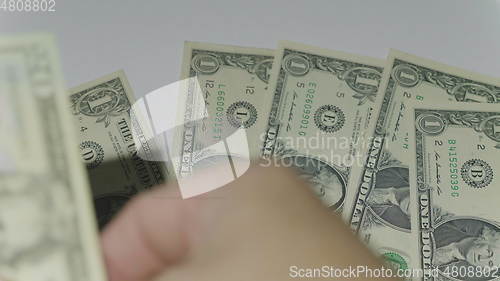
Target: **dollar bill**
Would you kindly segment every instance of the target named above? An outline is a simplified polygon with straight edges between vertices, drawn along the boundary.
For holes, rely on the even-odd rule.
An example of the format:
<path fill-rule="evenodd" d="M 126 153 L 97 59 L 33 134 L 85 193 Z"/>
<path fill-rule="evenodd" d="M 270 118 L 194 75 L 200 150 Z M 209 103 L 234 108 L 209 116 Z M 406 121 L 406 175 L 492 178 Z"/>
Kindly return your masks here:
<path fill-rule="evenodd" d="M 149 145 L 143 142 L 139 146 L 134 142 L 130 113 L 131 106 L 135 100 L 131 88 L 123 71 L 118 71 L 69 90 L 69 94 L 73 118 L 79 132 L 79 147 L 82 159 L 86 166 L 92 189 L 98 222 L 101 229 L 130 198 L 139 192 L 149 189 L 164 182 L 168 175 L 164 165 L 158 162 L 146 161 L 138 154 L 138 149 L 146 149 Z"/>
<path fill-rule="evenodd" d="M 473 104 L 437 105 L 419 104 L 409 113 L 412 123 L 410 135 L 412 142 L 410 146 L 410 186 L 412 197 L 410 209 L 415 216 L 412 222 L 412 240 L 417 247 L 413 252 L 414 267 L 422 270 L 424 274 L 416 280 L 500 280 L 500 206 L 498 202 L 500 196 L 498 171 L 500 173 L 500 106 L 496 105 Z"/>
<path fill-rule="evenodd" d="M 185 95 L 185 99 L 179 107 L 180 124 L 185 124 L 178 139 L 180 145 L 176 145 L 180 162 L 173 165 L 179 178 L 193 173 L 193 168 L 209 165 L 219 158 L 224 158 L 230 155 L 256 161 L 259 157 L 262 146 L 261 133 L 265 128 L 267 112 L 271 99 L 267 92 L 270 71 L 273 59 L 273 50 L 241 47 L 192 42 L 185 42 L 184 55 L 181 79 L 194 78 L 189 84 Z M 244 139 L 230 142 L 225 140 L 240 129 L 245 131 Z M 192 82 L 198 83 L 201 91 L 200 97 L 196 97 L 196 92 L 192 88 L 196 86 Z M 197 116 L 207 116 L 194 123 Z M 198 114 L 201 110 L 206 114 Z"/>
<path fill-rule="evenodd" d="M 410 55 L 391 49 L 378 95 L 376 119 L 371 128 L 372 144 L 366 152 L 368 157 L 365 163 L 353 171 L 344 216 L 354 231 L 360 235 L 361 239 L 373 249 L 403 268 L 411 264 L 408 245 L 411 245 L 411 213 L 409 207 L 410 198 L 409 185 L 409 170 L 411 140 L 409 136 L 409 102 L 443 104 L 462 102 L 484 102 L 495 103 L 499 102 L 500 84 L 494 79 Z M 473 105 L 462 103 L 463 108 Z"/>
<path fill-rule="evenodd" d="M 2 81 L 0 84 L 0 90 L 3 94 L 0 98 L 0 130 L 3 132 L 9 132 L 10 136 L 0 139 L 0 145 L 2 148 L 0 153 L 1 165 L 3 171 L 28 170 L 38 171 L 42 169 L 44 153 L 40 149 L 38 143 L 31 141 L 32 138 L 37 139 L 42 139 L 42 130 L 36 123 L 32 121 L 35 117 L 35 104 L 28 87 L 27 83 L 18 83 L 27 79 L 25 73 L 21 71 L 16 72 L 14 66 L 23 65 L 22 57 L 13 55 L 9 53 L 0 54 L 0 62 L 2 66 L 0 77 Z"/>
<path fill-rule="evenodd" d="M 12 281 L 37 280 L 71 281 L 106 280 L 98 241 L 93 209 L 91 205 L 89 186 L 75 146 L 76 136 L 70 116 L 56 49 L 52 37 L 47 34 L 0 38 L 0 99 L 4 102 L 1 107 L 8 111 L 2 112 L 9 122 L 0 126 L 13 129 L 1 139 L 9 139 L 8 144 L 12 147 L 1 147 L 0 154 L 5 154 L 5 149 L 14 148 L 9 157 L 13 164 L 7 169 L 0 169 L 0 246 L 0 279 Z M 22 164 L 27 161 L 32 163 Z"/>
<path fill-rule="evenodd" d="M 270 91 L 274 96 L 271 108 L 263 153 L 264 158 L 270 161 L 279 161 L 276 165 L 297 167 L 301 176 L 310 181 L 315 191 L 325 204 L 333 210 L 339 211 L 343 208 L 347 185 L 352 167 L 357 162 L 361 163 L 359 149 L 372 115 L 376 95 L 382 75 L 384 61 L 380 60 L 288 42 L 280 42 L 273 68 Z"/>

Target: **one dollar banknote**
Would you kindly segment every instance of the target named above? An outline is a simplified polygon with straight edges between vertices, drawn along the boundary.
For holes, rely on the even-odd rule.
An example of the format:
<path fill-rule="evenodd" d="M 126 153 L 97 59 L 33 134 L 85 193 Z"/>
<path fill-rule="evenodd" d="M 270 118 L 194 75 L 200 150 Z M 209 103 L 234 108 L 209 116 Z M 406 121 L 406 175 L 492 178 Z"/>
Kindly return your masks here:
<path fill-rule="evenodd" d="M 383 61 L 371 58 L 289 42 L 280 42 L 273 68 L 269 90 L 273 95 L 262 154 L 266 160 L 265 164 L 275 160 L 279 166 L 291 166 L 297 168 L 303 178 L 309 181 L 317 194 L 330 209 L 339 211 L 343 208 L 349 179 L 353 165 L 362 163 L 363 156 L 358 151 L 366 139 L 365 134 L 370 122 L 383 69 Z"/>
<path fill-rule="evenodd" d="M 79 133 L 79 147 L 82 160 L 85 164 L 91 185 L 98 221 L 101 228 L 113 217 L 130 198 L 139 192 L 149 189 L 164 182 L 167 176 L 167 172 L 163 163 L 144 160 L 138 150 L 147 148 L 147 144 L 141 143 L 136 145 L 131 120 L 130 111 L 135 99 L 126 77 L 123 71 L 118 71 L 69 90 L 69 97 L 75 126 Z"/>
<path fill-rule="evenodd" d="M 227 166 L 227 174 L 221 175 L 212 183 L 206 183 L 214 187 L 232 180 L 243 173 L 250 163 L 258 160 L 262 146 L 261 136 L 266 124 L 268 113 L 268 108 L 272 98 L 267 91 L 269 80 L 269 74 L 273 60 L 273 50 L 191 42 L 186 42 L 184 52 L 181 78 L 186 81 L 185 90 L 181 94 L 182 98 L 178 108 L 178 123 L 181 127 L 171 155 L 173 159 L 173 166 L 178 179 L 191 175 L 204 167 L 212 166 L 216 163 Z M 190 188 L 181 188 L 184 195 L 200 193 Z M 237 159 L 246 164 L 242 168 L 235 165 Z"/>
<path fill-rule="evenodd" d="M 414 217 L 412 224 L 414 249 L 412 262 L 415 268 L 424 272 L 417 280 L 500 280 L 500 206 L 498 202 L 500 196 L 498 171 L 500 173 L 500 107 L 496 105 L 472 104 L 437 105 L 417 104 L 410 114 L 412 123 L 410 135 L 412 142 L 410 148 L 410 188 L 412 197 L 410 209 Z"/>
<path fill-rule="evenodd" d="M 0 165 L 0 199 L 0 280 L 18 281 L 35 280 L 70 281 L 106 281 L 98 240 L 94 214 L 90 198 L 90 188 L 76 146 L 76 132 L 72 122 L 55 45 L 50 35 L 31 35 L 18 37 L 0 38 L 0 109 L 3 117 L 0 121 L 0 127 L 11 129 L 9 134 L 2 136 L 8 146 L 0 148 L 1 161 L 7 161 L 6 165 Z"/>
<path fill-rule="evenodd" d="M 364 164 L 356 167 L 348 191 L 347 206 L 344 213 L 346 219 L 352 228 L 366 244 L 389 260 L 395 262 L 403 269 L 412 264 L 410 251 L 408 247 L 412 242 L 411 230 L 412 216 L 410 205 L 409 175 L 410 151 L 413 141 L 409 135 L 411 127 L 410 110 L 412 103 L 433 104 L 456 104 L 466 109 L 474 103 L 498 103 L 500 99 L 500 84 L 498 80 L 397 51 L 391 49 L 377 98 L 377 111 L 370 129 L 372 143 L 364 153 L 368 155 Z"/>

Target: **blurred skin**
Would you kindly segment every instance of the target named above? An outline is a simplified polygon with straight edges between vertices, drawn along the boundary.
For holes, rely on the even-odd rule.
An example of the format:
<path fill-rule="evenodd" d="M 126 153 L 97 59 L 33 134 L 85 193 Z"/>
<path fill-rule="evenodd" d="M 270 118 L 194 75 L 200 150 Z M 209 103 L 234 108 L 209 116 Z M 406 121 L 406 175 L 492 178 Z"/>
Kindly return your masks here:
<path fill-rule="evenodd" d="M 102 234 L 102 241 L 107 267 L 111 281 L 147 281 L 151 280 L 200 281 L 291 280 L 289 266 L 304 268 L 319 267 L 326 265 L 342 268 L 360 265 L 379 269 L 383 265 L 358 241 L 337 215 L 331 214 L 314 195 L 310 189 L 292 171 L 279 168 L 268 168 L 252 167 L 241 177 L 227 185 L 209 193 L 187 200 L 181 200 L 177 186 L 171 185 L 141 195 L 131 202 L 115 220 L 109 224 Z M 198 184 L 203 184 L 203 177 L 217 176 L 217 167 L 198 178 Z M 351 280 L 373 280 L 363 278 Z"/>

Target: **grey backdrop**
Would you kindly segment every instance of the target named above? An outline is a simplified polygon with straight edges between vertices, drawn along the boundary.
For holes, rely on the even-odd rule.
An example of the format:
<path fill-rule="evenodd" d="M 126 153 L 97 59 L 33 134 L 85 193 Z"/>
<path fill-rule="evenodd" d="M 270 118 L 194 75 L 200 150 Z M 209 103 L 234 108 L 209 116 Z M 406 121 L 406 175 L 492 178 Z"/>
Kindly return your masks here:
<path fill-rule="evenodd" d="M 0 12 L 0 33 L 48 31 L 56 34 L 61 52 L 64 72 L 68 88 L 120 69 L 125 69 L 137 97 L 178 79 L 184 39 L 237 45 L 273 48 L 279 39 L 286 39 L 333 49 L 384 58 L 389 47 L 395 48 L 500 78 L 500 1 L 488 0 L 411 1 L 397 0 L 338 1 L 326 0 L 285 0 L 281 1 L 261 0 L 242 1 L 228 0 L 139 1 L 117 0 L 55 0 L 57 12 L 44 14 Z"/>

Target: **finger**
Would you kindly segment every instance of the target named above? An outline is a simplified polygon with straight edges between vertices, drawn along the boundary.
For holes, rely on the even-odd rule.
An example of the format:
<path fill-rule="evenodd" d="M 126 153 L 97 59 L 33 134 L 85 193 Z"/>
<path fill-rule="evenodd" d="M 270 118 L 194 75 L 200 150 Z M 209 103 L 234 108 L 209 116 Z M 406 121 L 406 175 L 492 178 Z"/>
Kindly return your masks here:
<path fill-rule="evenodd" d="M 189 246 L 189 228 L 192 222 L 193 205 L 190 200 L 182 200 L 177 189 L 172 186 L 159 188 L 151 192 L 145 193 L 132 200 L 117 217 L 104 231 L 102 235 L 102 245 L 110 281 L 148 280 L 168 266 L 180 260 L 186 253 Z"/>
<path fill-rule="evenodd" d="M 102 235 L 102 245 L 110 281 L 147 280 L 183 258 L 191 247 L 205 235 L 208 229 L 213 228 L 212 224 L 225 205 L 233 200 L 220 200 L 227 196 L 234 199 L 233 188 L 222 188 L 217 191 L 186 200 L 182 199 L 177 185 L 170 185 L 153 191 L 142 194 L 130 202 L 118 216 L 107 226 Z M 203 186 L 210 177 L 217 177 L 225 167 L 221 166 L 215 166 L 204 171 L 189 180 L 188 186 Z M 255 182 L 255 169 L 250 169 L 242 177 L 227 186 L 234 187 L 246 182 Z M 258 173 L 261 182 L 266 183 L 265 178 L 274 173 L 268 171 Z M 247 202 L 249 197 L 246 193 L 241 195 Z M 265 196 L 259 192 L 259 196 Z"/>

